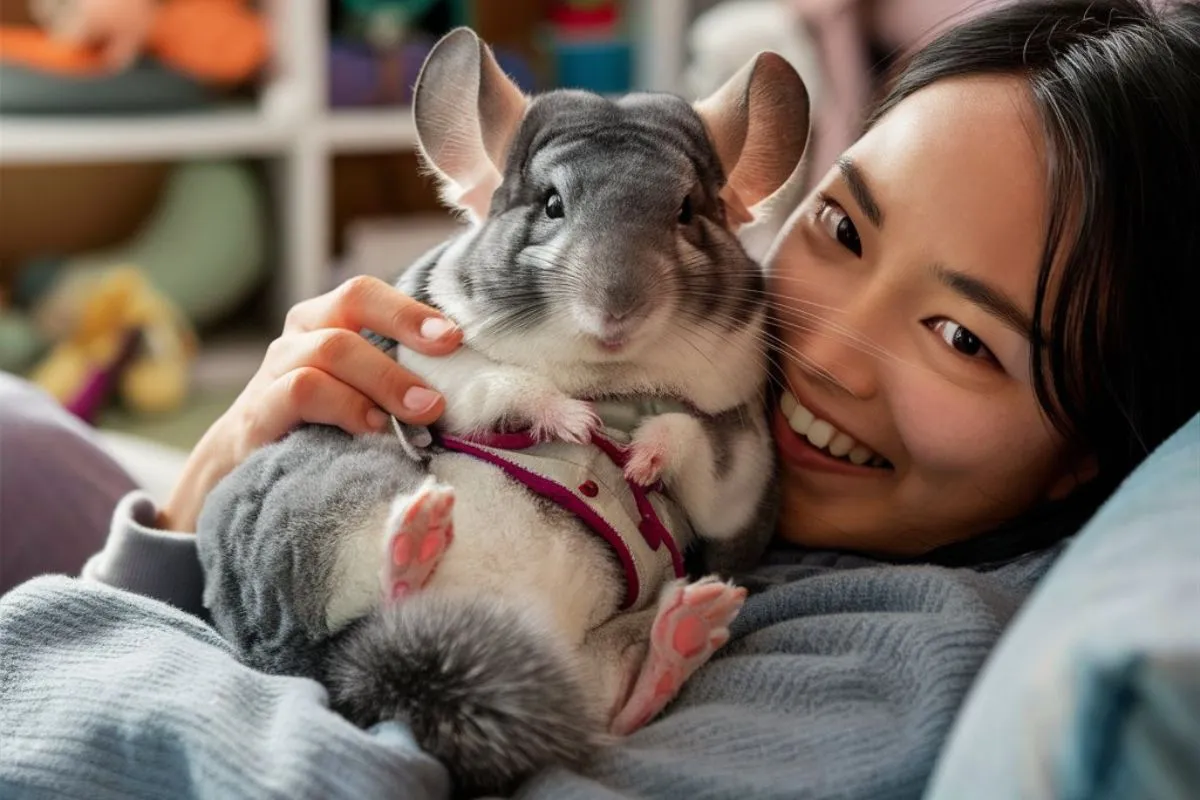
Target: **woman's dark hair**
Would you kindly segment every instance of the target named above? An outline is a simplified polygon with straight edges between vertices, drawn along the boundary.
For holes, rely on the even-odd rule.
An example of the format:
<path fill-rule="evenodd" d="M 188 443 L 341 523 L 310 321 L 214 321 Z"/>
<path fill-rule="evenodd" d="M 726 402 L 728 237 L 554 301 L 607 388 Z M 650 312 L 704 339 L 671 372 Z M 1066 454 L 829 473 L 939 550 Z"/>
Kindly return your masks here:
<path fill-rule="evenodd" d="M 1042 0 L 1004 5 L 953 27 L 905 60 L 869 124 L 916 91 L 945 78 L 1013 74 L 1026 82 L 1043 127 L 1048 161 L 1049 235 L 1040 267 L 1034 318 L 1032 369 L 1038 399 L 1057 428 L 1097 458 L 1100 485 L 1110 488 L 1200 409 L 1200 117 L 1200 3 L 1153 4 L 1129 0 Z"/>

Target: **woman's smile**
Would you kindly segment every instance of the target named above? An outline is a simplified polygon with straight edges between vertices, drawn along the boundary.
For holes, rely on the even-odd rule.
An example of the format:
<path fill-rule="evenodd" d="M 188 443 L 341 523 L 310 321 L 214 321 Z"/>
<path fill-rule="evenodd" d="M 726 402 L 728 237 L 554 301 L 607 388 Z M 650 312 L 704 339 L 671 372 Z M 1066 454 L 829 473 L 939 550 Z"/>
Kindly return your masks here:
<path fill-rule="evenodd" d="M 773 429 L 781 459 L 799 469 L 814 470 L 849 476 L 871 478 L 890 477 L 894 471 L 890 462 L 857 437 L 853 432 L 831 419 L 831 415 L 820 409 L 809 399 L 801 399 L 786 389 L 774 414 Z"/>

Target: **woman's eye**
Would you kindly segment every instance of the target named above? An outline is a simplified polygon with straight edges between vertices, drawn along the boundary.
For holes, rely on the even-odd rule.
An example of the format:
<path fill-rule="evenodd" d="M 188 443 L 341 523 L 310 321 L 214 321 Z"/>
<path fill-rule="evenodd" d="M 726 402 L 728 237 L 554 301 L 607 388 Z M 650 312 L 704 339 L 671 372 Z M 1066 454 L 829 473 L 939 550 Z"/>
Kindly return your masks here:
<path fill-rule="evenodd" d="M 959 324 L 947 319 L 941 318 L 933 321 L 930 328 L 940 336 L 945 343 L 960 353 L 968 357 L 994 361 L 995 357 L 981 339 L 968 329 Z"/>
<path fill-rule="evenodd" d="M 678 222 L 682 225 L 687 225 L 691 223 L 693 218 L 693 208 L 690 196 L 684 198 L 678 216 Z"/>
<path fill-rule="evenodd" d="M 838 243 L 853 253 L 858 257 L 862 257 L 862 244 L 857 230 L 853 222 L 843 209 L 834 201 L 830 198 L 823 196 L 816 215 L 816 220 L 830 237 L 836 239 Z"/>
<path fill-rule="evenodd" d="M 545 204 L 545 212 L 547 217 L 551 219 L 562 219 L 565 215 L 565 207 L 561 195 L 556 191 L 551 191 L 547 197 Z"/>

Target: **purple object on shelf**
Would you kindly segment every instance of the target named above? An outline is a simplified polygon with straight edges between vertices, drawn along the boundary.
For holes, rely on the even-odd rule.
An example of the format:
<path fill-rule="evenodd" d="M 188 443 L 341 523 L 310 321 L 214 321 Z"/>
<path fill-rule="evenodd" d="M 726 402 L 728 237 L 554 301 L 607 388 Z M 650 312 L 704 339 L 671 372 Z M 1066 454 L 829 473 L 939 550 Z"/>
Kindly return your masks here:
<path fill-rule="evenodd" d="M 390 57 L 377 53 L 361 42 L 334 39 L 330 44 L 328 86 L 328 101 L 331 108 L 374 107 L 380 106 L 391 107 L 411 104 L 413 86 L 421 67 L 433 44 L 427 40 L 415 40 L 402 46 L 399 52 Z M 497 50 L 495 54 L 501 67 L 524 92 L 531 93 L 538 90 L 536 77 L 531 67 L 523 57 L 511 51 Z"/>
<path fill-rule="evenodd" d="M 330 44 L 329 65 L 329 103 L 330 107 L 397 106 L 411 103 L 412 87 L 431 45 L 424 42 L 415 42 L 403 45 L 397 53 L 391 56 L 380 54 L 359 43 L 335 40 Z M 382 80 L 390 72 L 391 82 Z"/>
<path fill-rule="evenodd" d="M 360 53 L 352 49 L 335 44 L 331 44 L 329 55 L 328 100 L 330 107 L 362 106 L 370 104 L 374 90 L 374 75 L 377 68 L 370 53 Z"/>

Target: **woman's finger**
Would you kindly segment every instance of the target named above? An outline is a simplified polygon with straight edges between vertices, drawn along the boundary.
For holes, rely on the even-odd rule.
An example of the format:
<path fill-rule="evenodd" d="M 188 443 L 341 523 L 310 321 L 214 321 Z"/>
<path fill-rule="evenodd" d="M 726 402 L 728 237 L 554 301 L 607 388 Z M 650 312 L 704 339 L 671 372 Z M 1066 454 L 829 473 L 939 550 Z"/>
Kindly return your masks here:
<path fill-rule="evenodd" d="M 245 447 L 249 450 L 274 442 L 302 423 L 328 424 L 338 427 L 353 435 L 386 430 L 389 418 L 373 402 L 360 392 L 319 369 L 303 367 L 284 374 L 271 383 L 246 412 L 248 416 Z"/>
<path fill-rule="evenodd" d="M 347 281 L 333 291 L 298 304 L 288 313 L 284 332 L 309 331 L 325 328 L 340 328 L 358 332 L 365 328 L 398 341 L 405 346 L 428 355 L 446 355 L 458 347 L 462 339 L 462 331 L 436 310 L 415 300 L 379 279 L 367 276 L 358 276 Z"/>
<path fill-rule="evenodd" d="M 427 424 L 434 421 L 444 406 L 444 399 L 417 376 L 402 367 L 359 335 L 343 329 L 328 328 L 282 338 L 273 343 L 264 366 L 276 377 L 307 367 L 313 367 L 334 377 L 358 391 L 385 411 L 413 424 Z"/>

